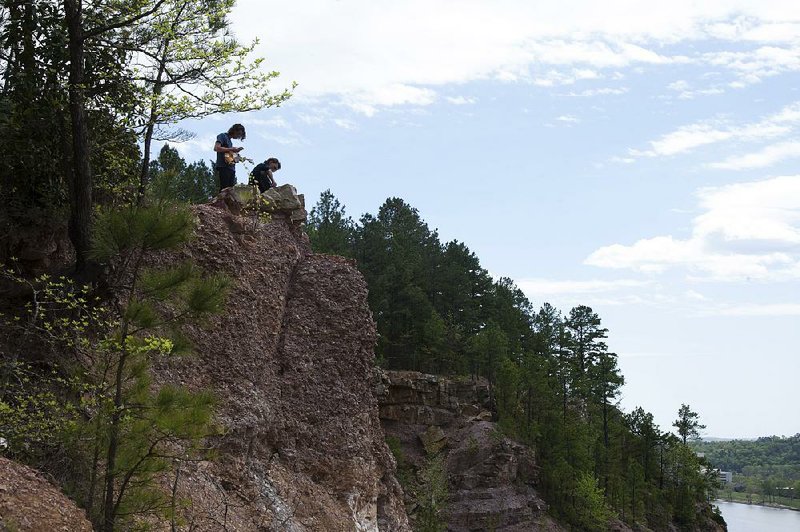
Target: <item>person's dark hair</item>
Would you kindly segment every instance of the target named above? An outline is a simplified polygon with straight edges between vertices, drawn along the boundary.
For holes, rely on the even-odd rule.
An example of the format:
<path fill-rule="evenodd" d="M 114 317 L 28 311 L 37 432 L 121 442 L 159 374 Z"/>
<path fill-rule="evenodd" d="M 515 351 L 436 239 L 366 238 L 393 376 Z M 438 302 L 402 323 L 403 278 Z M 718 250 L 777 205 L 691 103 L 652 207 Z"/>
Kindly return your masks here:
<path fill-rule="evenodd" d="M 241 124 L 237 123 L 230 127 L 227 134 L 231 136 L 238 130 L 242 131 L 241 140 L 243 140 L 246 138 L 246 134 L 245 127 Z"/>
<path fill-rule="evenodd" d="M 281 169 L 281 164 L 279 160 L 276 158 L 272 157 L 268 159 L 264 162 L 268 165 L 272 162 L 275 162 L 277 165 L 277 169 Z"/>

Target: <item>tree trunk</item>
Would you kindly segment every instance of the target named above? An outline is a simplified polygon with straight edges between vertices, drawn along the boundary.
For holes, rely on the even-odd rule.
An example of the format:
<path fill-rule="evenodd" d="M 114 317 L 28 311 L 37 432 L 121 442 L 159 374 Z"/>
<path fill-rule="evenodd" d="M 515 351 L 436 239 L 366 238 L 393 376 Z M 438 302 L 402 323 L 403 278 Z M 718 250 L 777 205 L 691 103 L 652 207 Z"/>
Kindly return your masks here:
<path fill-rule="evenodd" d="M 140 180 L 138 194 L 137 203 L 141 202 L 147 186 L 149 182 L 149 167 L 151 155 L 151 147 L 154 130 L 155 125 L 158 119 L 158 100 L 163 90 L 164 85 L 162 81 L 166 68 L 167 58 L 167 53 L 170 43 L 168 39 L 163 42 L 159 67 L 154 83 L 147 127 L 145 131 L 143 146 L 143 159 L 140 174 Z"/>
<path fill-rule="evenodd" d="M 71 175 L 69 181 L 70 207 L 69 235 L 76 251 L 76 273 L 84 272 L 86 268 L 91 236 L 92 178 L 89 157 L 89 137 L 85 109 L 84 66 L 84 42 L 82 22 L 82 0 L 63 0 L 69 40 L 68 44 L 70 61 L 69 72 L 69 104 L 72 123 L 73 161 Z"/>
<path fill-rule="evenodd" d="M 109 428 L 109 439 L 106 463 L 104 507 L 103 532 L 113 532 L 115 519 L 115 501 L 116 461 L 119 443 L 120 424 L 122 415 L 122 400 L 124 370 L 127 354 L 124 350 L 120 357 L 116 373 L 115 386 L 114 411 L 111 417 Z M 127 338 L 127 327 L 123 327 L 123 333 L 122 338 Z"/>

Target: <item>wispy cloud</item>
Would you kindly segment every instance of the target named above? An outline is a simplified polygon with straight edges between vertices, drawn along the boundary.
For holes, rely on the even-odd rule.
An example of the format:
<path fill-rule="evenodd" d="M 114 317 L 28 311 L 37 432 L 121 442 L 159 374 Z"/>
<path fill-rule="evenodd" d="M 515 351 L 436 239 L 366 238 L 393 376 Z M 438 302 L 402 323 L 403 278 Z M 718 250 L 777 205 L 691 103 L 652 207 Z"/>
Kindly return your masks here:
<path fill-rule="evenodd" d="M 702 59 L 711 66 L 724 68 L 733 72 L 738 79 L 730 85 L 736 88 L 760 82 L 765 78 L 788 72 L 797 72 L 800 68 L 800 47 L 795 45 L 786 47 L 776 46 L 764 46 L 752 51 L 725 51 L 703 54 Z"/>
<path fill-rule="evenodd" d="M 621 289 L 638 288 L 653 285 L 653 281 L 646 281 L 631 279 L 605 280 L 561 280 L 539 279 L 523 279 L 517 283 L 518 287 L 527 293 L 534 294 L 538 297 L 546 297 L 554 295 L 576 294 L 580 295 L 613 292 Z"/>
<path fill-rule="evenodd" d="M 613 79 L 621 72 L 642 66 L 657 67 L 679 64 L 707 65 L 729 73 L 736 84 L 746 85 L 777 74 L 800 71 L 800 50 L 797 43 L 797 11 L 793 4 L 784 0 L 741 2 L 676 0 L 662 7 L 647 3 L 614 2 L 601 4 L 587 0 L 572 0 L 559 9 L 549 4 L 511 0 L 501 7 L 478 0 L 463 0 L 455 11 L 451 2 L 440 0 L 411 0 L 390 5 L 383 2 L 368 4 L 355 0 L 336 1 L 311 0 L 299 6 L 255 0 L 240 0 L 232 17 L 235 31 L 244 39 L 260 37 L 259 52 L 269 58 L 269 67 L 280 70 L 288 85 L 290 79 L 300 81 L 295 100 L 333 96 L 368 116 L 391 105 L 428 105 L 435 102 L 441 86 L 480 80 L 513 81 L 555 87 L 596 79 Z M 262 22 L 267 18 L 277 21 L 265 35 Z M 677 53 L 677 45 L 691 42 L 692 46 Z M 693 93 L 698 95 L 716 88 L 701 88 Z M 754 48 L 743 51 L 741 43 Z"/>
<path fill-rule="evenodd" d="M 685 80 L 679 80 L 669 84 L 667 88 L 678 93 L 678 98 L 686 100 L 693 99 L 698 96 L 704 96 L 721 94 L 725 92 L 724 88 L 716 87 L 712 87 L 701 89 L 694 88 Z"/>
<path fill-rule="evenodd" d="M 666 157 L 690 152 L 703 146 L 725 142 L 761 142 L 791 134 L 800 123 L 800 102 L 795 102 L 758 121 L 740 125 L 734 124 L 724 119 L 712 119 L 682 126 L 671 132 L 655 140 L 649 142 L 649 149 L 630 149 L 628 156 L 633 158 L 652 157 Z M 713 166 L 720 169 L 724 166 Z"/>
<path fill-rule="evenodd" d="M 460 96 L 454 97 L 445 97 L 446 101 L 454 105 L 468 105 L 475 104 L 478 100 L 475 98 Z"/>
<path fill-rule="evenodd" d="M 709 164 L 709 168 L 728 170 L 741 170 L 767 167 L 785 160 L 790 159 L 800 158 L 800 141 L 788 141 L 767 146 L 759 151 L 739 156 L 730 157 L 723 161 Z"/>
<path fill-rule="evenodd" d="M 629 89 L 626 87 L 600 87 L 602 88 L 587 89 L 577 92 L 571 92 L 567 93 L 568 96 L 581 97 L 590 97 L 608 95 L 620 95 L 628 93 Z"/>
<path fill-rule="evenodd" d="M 561 115 L 556 118 L 556 121 L 563 122 L 561 123 L 573 124 L 580 123 L 580 119 L 573 115 Z"/>
<path fill-rule="evenodd" d="M 348 130 L 353 130 L 357 129 L 357 125 L 354 121 L 347 119 L 340 118 L 336 118 L 332 120 L 335 125 L 343 129 Z"/>
<path fill-rule="evenodd" d="M 761 181 L 698 189 L 699 208 L 704 212 L 691 220 L 692 230 L 688 238 L 683 238 L 667 235 L 642 239 L 632 244 L 613 244 L 599 248 L 585 259 L 585 264 L 606 268 L 625 269 L 653 273 L 660 273 L 672 268 L 684 268 L 696 280 L 728 281 L 746 279 L 772 281 L 800 278 L 800 176 L 784 176 Z"/>
<path fill-rule="evenodd" d="M 751 304 L 733 304 L 705 310 L 699 315 L 708 316 L 730 316 L 753 317 L 769 317 L 792 316 L 800 316 L 800 304 L 792 303 L 780 303 L 758 304 L 749 303 Z"/>

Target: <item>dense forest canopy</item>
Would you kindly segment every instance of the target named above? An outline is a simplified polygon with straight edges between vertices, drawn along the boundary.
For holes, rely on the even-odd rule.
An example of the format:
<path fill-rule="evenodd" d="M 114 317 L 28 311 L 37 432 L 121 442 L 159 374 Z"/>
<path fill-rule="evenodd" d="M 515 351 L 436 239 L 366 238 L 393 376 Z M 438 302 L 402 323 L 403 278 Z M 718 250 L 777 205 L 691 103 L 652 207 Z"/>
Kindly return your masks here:
<path fill-rule="evenodd" d="M 784 480 L 787 484 L 800 480 L 800 434 L 788 437 L 778 436 L 762 437 L 755 440 L 707 441 L 697 441 L 692 443 L 692 448 L 698 452 L 702 452 L 714 466 L 726 471 L 762 478 L 774 477 Z"/>
<path fill-rule="evenodd" d="M 436 230 L 431 230 L 415 209 L 400 198 L 388 198 L 375 214 L 363 214 L 356 223 L 331 191 L 325 191 L 311 212 L 307 228 L 314 251 L 354 257 L 369 286 L 369 301 L 379 332 L 377 354 L 380 364 L 388 368 L 488 378 L 496 405 L 499 424 L 505 433 L 533 446 L 538 452 L 546 498 L 556 514 L 583 530 L 603 530 L 611 516 L 661 530 L 673 521 L 689 528 L 698 518 L 696 503 L 705 500 L 716 484 L 715 476 L 686 445 L 702 426 L 689 405 L 681 405 L 675 425 L 677 437 L 657 427 L 651 414 L 639 408 L 628 414 L 619 409 L 617 400 L 624 379 L 617 365 L 617 355 L 607 347 L 609 332 L 597 313 L 585 305 L 564 312 L 545 302 L 538 310 L 510 278 L 493 279 L 470 249 L 462 241 L 441 242 Z"/>

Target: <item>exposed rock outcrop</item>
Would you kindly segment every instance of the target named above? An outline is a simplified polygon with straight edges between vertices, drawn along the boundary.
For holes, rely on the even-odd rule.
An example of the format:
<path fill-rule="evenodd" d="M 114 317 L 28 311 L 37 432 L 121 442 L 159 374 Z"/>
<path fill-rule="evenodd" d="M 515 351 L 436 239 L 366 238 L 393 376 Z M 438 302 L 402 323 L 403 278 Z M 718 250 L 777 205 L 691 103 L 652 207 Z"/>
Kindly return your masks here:
<path fill-rule="evenodd" d="M 91 532 L 92 528 L 83 511 L 52 485 L 38 472 L 28 467 L 0 456 L 0 531 L 37 532 Z"/>
<path fill-rule="evenodd" d="M 64 269 L 74 260 L 74 251 L 68 237 L 66 225 L 54 223 L 27 227 L 23 226 L 14 226 L 13 231 L 4 231 L 0 238 L 0 264 L 9 265 L 13 260 L 24 271 L 36 274 Z"/>
<path fill-rule="evenodd" d="M 234 281 L 225 312 L 204 327 L 192 326 L 185 331 L 194 344 L 197 357 L 163 362 L 154 368 L 156 381 L 212 391 L 218 399 L 218 420 L 226 434 L 212 443 L 219 453 L 217 460 L 187 465 L 181 472 L 177 495 L 188 502 L 181 518 L 199 530 L 265 530 L 288 531 L 404 531 L 409 529 L 402 501 L 402 491 L 394 476 L 395 463 L 385 443 L 378 417 L 378 405 L 371 386 L 376 331 L 366 300 L 366 284 L 350 260 L 313 254 L 298 221 L 305 218 L 302 198 L 288 185 L 277 190 L 282 199 L 273 202 L 272 220 L 265 224 L 240 215 L 243 208 L 235 191 L 227 191 L 212 204 L 196 207 L 198 222 L 195 237 L 180 251 L 151 257 L 151 267 L 189 258 L 207 271 L 225 273 Z"/>
<path fill-rule="evenodd" d="M 535 491 L 538 470 L 531 450 L 501 435 L 492 419 L 488 382 L 482 380 L 475 382 L 468 379 L 452 379 L 406 371 L 379 371 L 377 389 L 380 405 L 381 422 L 387 435 L 398 439 L 405 460 L 418 470 L 424 467 L 427 456 L 443 452 L 448 481 L 449 495 L 445 510 L 449 531 L 494 531 L 564 530 L 546 514 L 546 505 Z"/>

